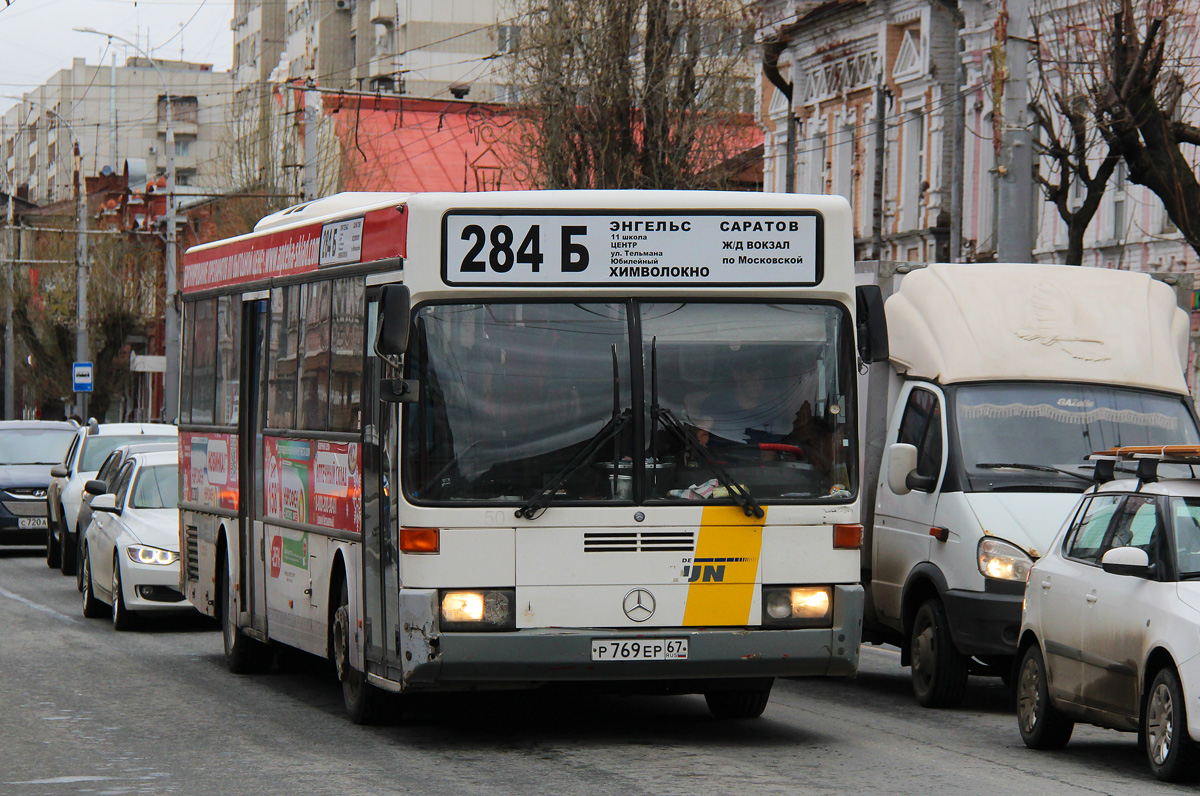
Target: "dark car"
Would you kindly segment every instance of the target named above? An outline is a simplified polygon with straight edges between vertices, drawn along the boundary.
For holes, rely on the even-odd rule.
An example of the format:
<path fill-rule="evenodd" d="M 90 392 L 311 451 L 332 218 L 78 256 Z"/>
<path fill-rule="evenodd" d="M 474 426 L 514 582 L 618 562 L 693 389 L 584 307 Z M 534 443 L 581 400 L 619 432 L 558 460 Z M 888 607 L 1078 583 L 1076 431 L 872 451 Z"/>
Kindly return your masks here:
<path fill-rule="evenodd" d="M 50 468 L 61 461 L 78 428 L 74 422 L 44 421 L 0 421 L 0 544 L 23 545 L 44 545 L 48 521 L 45 495 L 50 479 Z"/>
<path fill-rule="evenodd" d="M 76 526 L 82 531 L 77 536 L 77 553 L 82 556 L 86 530 L 91 521 L 92 515 L 91 503 L 94 496 L 110 492 L 116 477 L 122 466 L 133 454 L 163 451 L 178 451 L 178 445 L 176 440 L 122 445 L 114 449 L 103 462 L 95 478 L 85 483 Z M 83 568 L 76 566 L 77 587 L 81 592 L 83 588 Z M 75 561 L 82 561 L 81 557 L 77 557 Z"/>

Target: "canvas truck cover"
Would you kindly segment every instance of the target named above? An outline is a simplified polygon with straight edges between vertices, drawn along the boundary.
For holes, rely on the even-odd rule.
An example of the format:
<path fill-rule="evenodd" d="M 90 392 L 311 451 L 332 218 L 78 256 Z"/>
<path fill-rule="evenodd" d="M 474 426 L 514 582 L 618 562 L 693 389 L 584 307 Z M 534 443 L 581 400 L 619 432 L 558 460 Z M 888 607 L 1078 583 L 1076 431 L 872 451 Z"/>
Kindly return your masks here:
<path fill-rule="evenodd" d="M 1177 306 L 1173 289 L 1146 274 L 1085 267 L 1036 264 L 934 264 L 906 275 L 899 288 L 886 302 L 891 360 L 898 371 L 945 384 L 989 380 L 1041 380 L 1102 383 L 1187 394 L 1186 369 L 1189 316 Z"/>

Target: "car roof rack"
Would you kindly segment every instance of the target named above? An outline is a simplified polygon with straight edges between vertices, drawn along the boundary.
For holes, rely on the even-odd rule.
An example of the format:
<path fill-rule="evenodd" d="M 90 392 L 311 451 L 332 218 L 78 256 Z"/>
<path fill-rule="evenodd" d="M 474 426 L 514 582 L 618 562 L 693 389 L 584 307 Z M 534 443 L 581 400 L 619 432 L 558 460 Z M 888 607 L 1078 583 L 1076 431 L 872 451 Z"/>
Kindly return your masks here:
<path fill-rule="evenodd" d="M 1094 452 L 1087 458 L 1095 462 L 1095 476 L 1098 482 L 1111 481 L 1115 473 L 1115 465 L 1122 461 L 1135 461 L 1137 465 L 1137 477 L 1139 485 L 1158 481 L 1157 469 L 1160 464 L 1178 464 L 1194 466 L 1200 465 L 1200 445 L 1169 445 L 1165 446 L 1132 446 L 1116 447 L 1103 451 Z"/>

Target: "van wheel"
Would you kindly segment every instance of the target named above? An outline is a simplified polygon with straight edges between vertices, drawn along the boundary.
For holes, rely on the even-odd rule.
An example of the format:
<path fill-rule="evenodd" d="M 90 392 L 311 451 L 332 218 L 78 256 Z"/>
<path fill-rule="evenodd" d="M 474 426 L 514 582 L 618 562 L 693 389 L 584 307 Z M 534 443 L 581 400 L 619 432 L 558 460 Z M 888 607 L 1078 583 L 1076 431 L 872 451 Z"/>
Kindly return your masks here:
<path fill-rule="evenodd" d="M 64 531 L 60 537 L 60 570 L 63 575 L 71 576 L 76 575 L 77 563 L 78 543 L 70 538 L 64 527 Z"/>
<path fill-rule="evenodd" d="M 712 715 L 718 719 L 727 720 L 757 718 L 762 715 L 769 700 L 773 679 L 764 687 L 759 687 L 709 691 L 704 693 L 706 703 Z"/>
<path fill-rule="evenodd" d="M 943 606 L 938 599 L 929 599 L 921 605 L 914 618 L 910 640 L 912 677 L 914 692 L 919 703 L 923 706 L 933 708 L 946 708 L 958 706 L 965 696 L 968 674 L 968 660 L 956 648 L 951 637 Z"/>
<path fill-rule="evenodd" d="M 353 668 L 349 660 L 350 642 L 350 627 L 348 607 L 348 586 L 343 578 L 337 610 L 334 613 L 331 631 L 332 639 L 332 653 L 338 677 L 342 685 L 344 703 L 349 718 L 354 724 L 365 725 L 376 724 L 395 717 L 398 712 L 398 700 L 392 695 L 369 683 L 365 673 Z"/>
<path fill-rule="evenodd" d="M 1189 779 L 1195 775 L 1197 766 L 1197 747 L 1189 735 L 1184 697 L 1178 676 L 1172 667 L 1166 666 L 1157 673 L 1150 688 L 1143 719 L 1147 755 L 1152 773 L 1160 780 L 1173 782 Z"/>
<path fill-rule="evenodd" d="M 228 670 L 236 674 L 248 674 L 264 671 L 269 668 L 271 661 L 271 650 L 268 645 L 246 636 L 237 625 L 237 597 L 226 556 L 222 554 L 218 556 L 218 592 L 220 603 L 220 618 L 225 656 Z"/>
<path fill-rule="evenodd" d="M 83 591 L 83 578 L 82 563 L 85 553 L 85 539 L 83 533 L 77 533 L 77 555 L 76 580 L 77 590 Z"/>
<path fill-rule="evenodd" d="M 1018 670 L 1017 695 L 1017 714 L 1019 729 L 1023 740 L 1030 749 L 1053 750 L 1064 748 L 1069 741 L 1075 724 L 1053 705 L 1049 697 L 1045 664 L 1039 647 L 1036 643 L 1030 645 L 1023 655 Z"/>

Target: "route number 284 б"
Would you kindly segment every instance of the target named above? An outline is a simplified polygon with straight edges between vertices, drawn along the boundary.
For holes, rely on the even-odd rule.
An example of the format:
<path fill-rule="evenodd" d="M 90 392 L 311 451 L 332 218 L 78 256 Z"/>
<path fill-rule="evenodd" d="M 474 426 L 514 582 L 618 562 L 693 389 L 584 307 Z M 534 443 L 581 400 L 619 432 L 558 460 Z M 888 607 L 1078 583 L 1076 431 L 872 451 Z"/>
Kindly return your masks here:
<path fill-rule="evenodd" d="M 461 231 L 460 239 L 470 245 L 460 264 L 460 273 L 483 273 L 488 270 L 498 273 L 507 273 L 516 265 L 527 265 L 531 273 L 539 273 L 547 257 L 543 252 L 544 241 L 541 224 L 531 224 L 523 237 L 509 225 L 501 223 L 493 225 L 489 230 L 478 224 L 468 224 Z M 587 225 L 562 226 L 558 250 L 560 271 L 564 273 L 580 273 L 588 267 L 590 255 L 586 246 L 574 238 L 587 236 Z"/>

